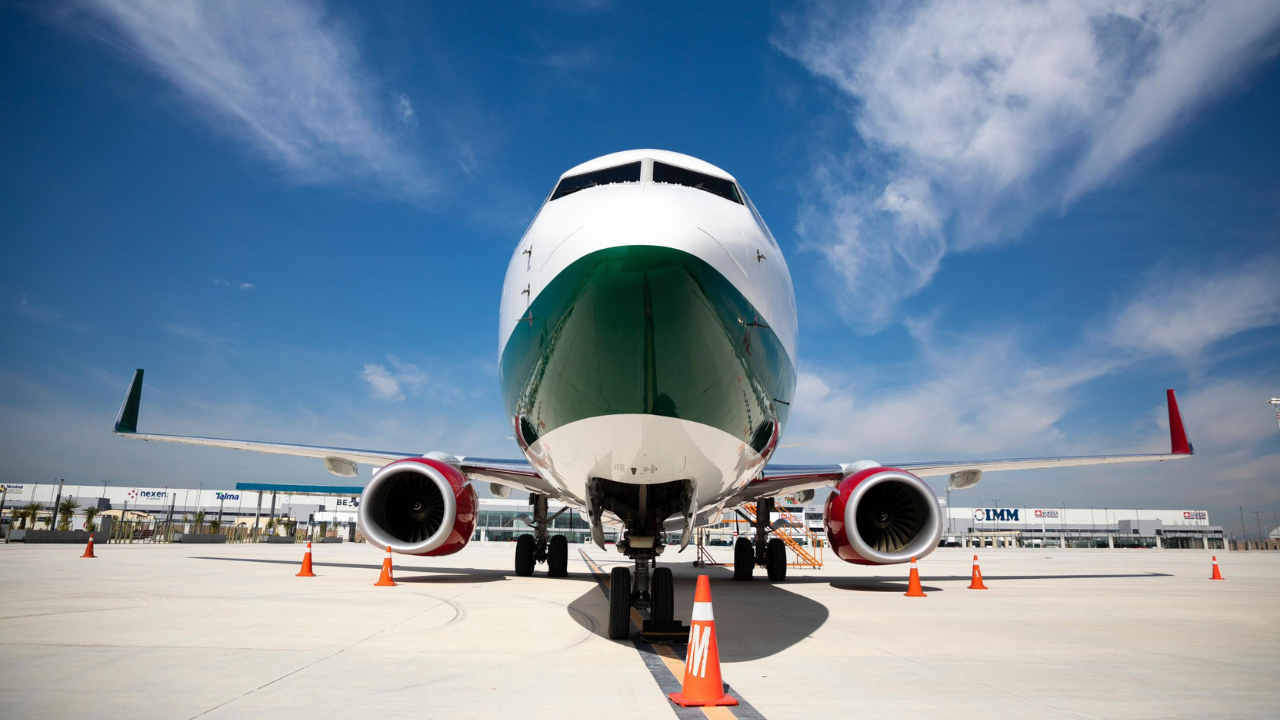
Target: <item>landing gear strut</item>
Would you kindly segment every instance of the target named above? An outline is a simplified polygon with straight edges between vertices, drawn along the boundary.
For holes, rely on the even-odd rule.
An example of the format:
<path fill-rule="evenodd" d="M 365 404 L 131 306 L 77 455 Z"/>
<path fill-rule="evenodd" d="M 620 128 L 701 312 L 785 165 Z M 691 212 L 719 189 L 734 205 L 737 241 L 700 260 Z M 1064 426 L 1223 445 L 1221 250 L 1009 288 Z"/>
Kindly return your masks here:
<path fill-rule="evenodd" d="M 651 618 L 643 623 L 642 632 L 659 632 L 679 627 L 674 619 L 674 578 L 671 569 L 666 567 L 656 567 L 656 556 L 661 553 L 663 546 L 655 544 L 651 553 L 640 552 L 625 540 L 619 544 L 619 549 L 629 554 L 634 563 L 634 583 L 632 570 L 626 567 L 615 567 L 610 573 L 609 638 L 616 640 L 626 639 L 630 634 L 631 624 L 630 608 L 649 612 Z"/>
<path fill-rule="evenodd" d="M 658 612 L 665 614 L 663 625 L 670 625 L 674 609 L 674 585 L 670 568 L 656 568 L 656 558 L 665 548 L 658 536 L 638 537 L 628 533 L 618 544 L 618 550 L 630 558 L 634 564 L 634 572 L 626 567 L 615 568 L 611 571 L 610 596 L 609 635 L 611 639 L 626 639 L 630 633 L 630 611 L 632 607 L 641 611 L 650 611 L 654 624 L 658 624 Z"/>
<path fill-rule="evenodd" d="M 740 536 L 734 544 L 734 580 L 751 581 L 755 565 L 766 569 L 770 580 L 776 582 L 784 581 L 787 573 L 787 563 L 786 546 L 782 539 L 769 537 L 771 518 L 776 504 L 774 498 L 764 498 L 757 502 L 754 522 L 752 524 L 755 530 L 755 542 L 744 536 Z"/>
<path fill-rule="evenodd" d="M 657 567 L 657 558 L 665 548 L 664 520 L 682 513 L 687 518 L 694 496 L 691 482 L 685 480 L 651 484 L 630 484 L 595 478 L 588 485 L 588 504 L 594 527 L 602 513 L 608 512 L 625 527 L 616 549 L 632 561 L 632 567 L 618 567 L 611 570 L 609 594 L 610 601 L 608 634 L 611 639 L 622 640 L 630 636 L 633 608 L 650 616 L 641 623 L 641 636 L 652 639 L 664 637 L 688 639 L 688 627 L 674 620 L 674 579 L 671 569 Z M 597 541 L 603 550 L 603 535 Z"/>
<path fill-rule="evenodd" d="M 567 576 L 568 548 L 567 538 L 563 536 L 550 536 L 550 523 L 568 508 L 563 508 L 554 515 L 548 517 L 548 496 L 539 494 L 531 494 L 532 518 L 529 522 L 535 533 L 518 536 L 515 551 L 515 571 L 518 576 L 531 576 L 537 563 L 546 562 L 548 567 L 548 576 L 553 577 Z"/>

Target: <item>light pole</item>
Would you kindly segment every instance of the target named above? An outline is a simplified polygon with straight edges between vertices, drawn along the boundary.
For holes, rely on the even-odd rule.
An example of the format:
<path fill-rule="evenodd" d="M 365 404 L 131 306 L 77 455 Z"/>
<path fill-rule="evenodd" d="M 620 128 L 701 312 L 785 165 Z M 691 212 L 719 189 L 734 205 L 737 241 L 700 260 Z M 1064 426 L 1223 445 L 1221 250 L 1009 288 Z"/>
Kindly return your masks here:
<path fill-rule="evenodd" d="M 1245 524 L 1242 505 L 1239 509 L 1240 513 L 1240 517 L 1242 525 L 1242 540 L 1247 541 L 1247 530 Z"/>
<path fill-rule="evenodd" d="M 1265 540 L 1264 536 L 1261 530 L 1260 519 L 1260 514 L 1264 511 L 1252 511 L 1255 515 L 1255 519 L 1257 526 L 1260 541 Z"/>
<path fill-rule="evenodd" d="M 56 526 L 58 511 L 58 506 L 60 505 L 63 488 L 65 480 L 59 478 L 56 496 L 53 505 L 50 521 L 49 529 L 54 530 Z"/>
<path fill-rule="evenodd" d="M 1268 404 L 1272 405 L 1275 410 L 1277 418 L 1278 427 L 1280 427 L 1280 398 L 1271 398 L 1268 402 Z"/>

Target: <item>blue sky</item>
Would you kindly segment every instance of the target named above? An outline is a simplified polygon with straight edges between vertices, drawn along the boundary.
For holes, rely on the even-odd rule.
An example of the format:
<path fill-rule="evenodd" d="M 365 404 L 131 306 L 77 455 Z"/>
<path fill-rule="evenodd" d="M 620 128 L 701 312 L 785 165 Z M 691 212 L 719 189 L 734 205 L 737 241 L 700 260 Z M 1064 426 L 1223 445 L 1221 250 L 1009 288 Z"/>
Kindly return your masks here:
<path fill-rule="evenodd" d="M 133 367 L 147 368 L 142 430 L 478 455 L 514 455 L 496 384 L 497 308 L 503 268 L 521 233 L 560 172 L 591 157 L 633 147 L 660 147 L 697 155 L 734 173 L 759 207 L 789 257 L 800 311 L 800 387 L 784 461 L 921 459 L 1159 450 L 1167 444 L 1162 389 L 1178 388 L 1198 458 L 1172 465 L 990 475 L 955 503 L 1207 508 L 1230 527 L 1237 510 L 1280 507 L 1280 435 L 1265 400 L 1280 392 L 1280 10 L 1271 2 L 1099 2 L 744 5 L 592 2 L 351 4 L 297 2 L 205 4 L 90 0 L 0 9 L 0 400 L 0 480 L 227 486 L 242 480 L 331 481 L 318 462 L 121 441 L 108 432 Z"/>

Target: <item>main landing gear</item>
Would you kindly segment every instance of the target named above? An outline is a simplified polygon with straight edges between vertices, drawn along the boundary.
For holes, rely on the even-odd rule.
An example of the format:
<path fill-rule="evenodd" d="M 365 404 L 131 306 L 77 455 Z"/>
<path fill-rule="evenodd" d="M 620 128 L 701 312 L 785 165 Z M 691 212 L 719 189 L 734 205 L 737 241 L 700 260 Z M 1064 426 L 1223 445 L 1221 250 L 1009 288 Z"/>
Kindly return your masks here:
<path fill-rule="evenodd" d="M 787 556 L 785 543 L 779 538 L 769 538 L 770 521 L 774 508 L 774 498 L 766 498 L 757 502 L 754 525 L 756 538 L 754 544 L 749 537 L 738 537 L 734 546 L 734 580 L 743 581 L 751 580 L 756 565 L 766 568 L 769 580 L 776 582 L 785 581 L 787 570 Z"/>
<path fill-rule="evenodd" d="M 563 535 L 550 536 L 550 523 L 568 508 L 563 508 L 554 515 L 548 517 L 548 499 L 545 495 L 531 494 L 532 516 L 530 523 L 535 533 L 518 536 L 515 551 L 515 571 L 518 576 L 531 576 L 537 563 L 547 562 L 548 577 L 563 577 L 567 575 L 568 553 L 568 539 Z"/>

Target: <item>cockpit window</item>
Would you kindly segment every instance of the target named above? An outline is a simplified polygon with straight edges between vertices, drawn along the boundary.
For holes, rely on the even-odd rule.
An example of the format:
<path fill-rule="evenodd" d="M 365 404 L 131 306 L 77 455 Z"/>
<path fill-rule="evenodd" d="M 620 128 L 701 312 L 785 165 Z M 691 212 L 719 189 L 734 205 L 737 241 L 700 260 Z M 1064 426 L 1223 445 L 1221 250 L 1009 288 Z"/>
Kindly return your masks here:
<path fill-rule="evenodd" d="M 743 191 L 743 197 L 747 206 L 752 214 L 760 230 L 766 237 L 769 242 L 774 248 L 779 248 L 776 240 L 765 223 L 761 215 L 747 195 Z"/>
<path fill-rule="evenodd" d="M 639 182 L 641 178 L 641 161 L 564 178 L 559 182 L 550 199 L 555 200 L 570 194 L 596 186 L 620 183 Z"/>
<path fill-rule="evenodd" d="M 653 182 L 658 183 L 664 183 L 681 185 L 705 191 L 737 203 L 743 204 L 740 194 L 734 182 L 724 179 L 655 161 L 653 165 Z"/>

